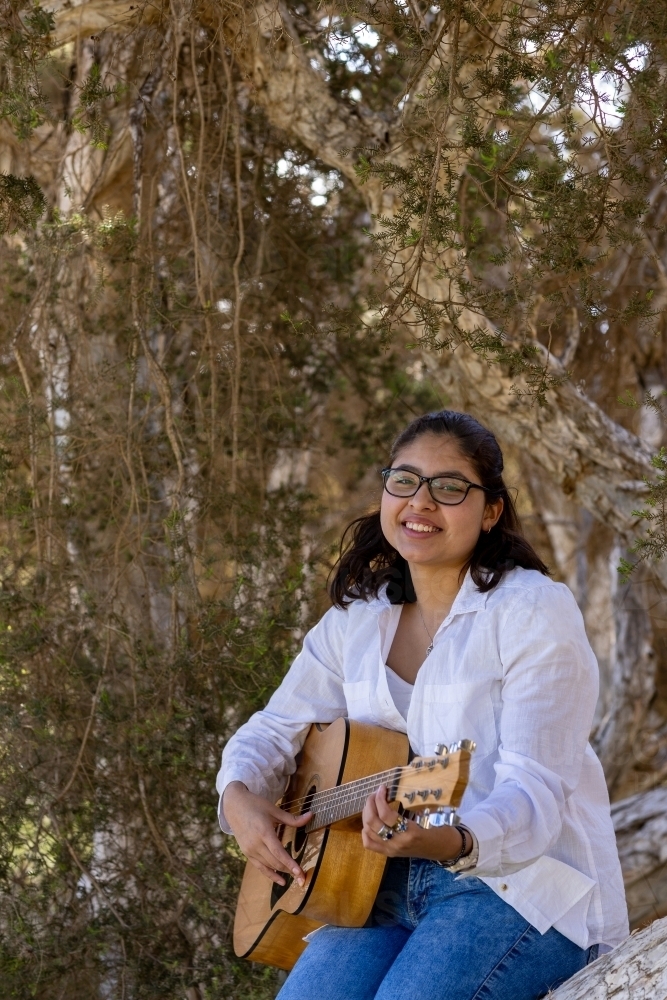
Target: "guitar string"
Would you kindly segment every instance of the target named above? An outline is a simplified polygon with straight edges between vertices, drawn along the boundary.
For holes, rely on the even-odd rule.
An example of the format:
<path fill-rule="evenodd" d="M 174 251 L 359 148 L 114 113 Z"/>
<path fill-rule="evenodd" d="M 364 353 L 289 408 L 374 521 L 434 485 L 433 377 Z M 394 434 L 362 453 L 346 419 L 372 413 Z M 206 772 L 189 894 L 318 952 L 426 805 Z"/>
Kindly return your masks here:
<path fill-rule="evenodd" d="M 329 807 L 344 803 L 348 804 L 357 799 L 365 799 L 373 788 L 377 790 L 384 779 L 392 777 L 396 779 L 406 772 L 413 770 L 410 766 L 403 766 L 340 785 L 333 788 L 314 793 L 309 804 L 311 807 L 308 811 L 315 813 L 323 811 L 323 807 Z M 279 807 L 293 815 L 299 815 L 301 808 L 306 802 L 308 795 L 292 800 Z M 290 806 L 296 806 L 296 809 L 286 808 Z"/>
<path fill-rule="evenodd" d="M 392 776 L 399 777 L 406 772 L 415 770 L 409 764 L 369 776 L 328 789 L 313 793 L 311 804 L 317 800 L 318 804 L 323 804 L 327 799 L 336 798 L 341 795 L 365 791 L 374 785 L 378 787 L 384 779 Z M 304 796 L 281 804 L 280 808 L 294 815 L 300 814 L 286 807 L 291 806 L 301 807 L 307 801 L 308 793 Z"/>
<path fill-rule="evenodd" d="M 397 772 L 402 772 L 408 769 L 407 767 L 399 767 L 359 779 L 328 789 L 324 789 L 314 793 L 310 804 L 317 798 L 320 803 L 325 797 L 333 798 L 344 793 L 349 793 L 354 789 L 358 789 L 374 783 L 382 784 L 383 779 L 395 774 Z M 300 807 L 307 801 L 308 793 L 306 795 L 296 799 L 291 800 L 280 806 L 281 809 L 288 812 L 293 815 L 297 815 L 299 813 L 287 808 L 289 806 L 295 806 Z"/>
<path fill-rule="evenodd" d="M 368 788 L 358 789 L 335 798 L 328 797 L 322 801 L 313 803 L 311 811 L 313 815 L 310 822 L 322 820 L 325 816 L 341 814 L 338 818 L 343 818 L 342 814 L 352 815 L 363 810 L 363 806 L 373 786 Z"/>

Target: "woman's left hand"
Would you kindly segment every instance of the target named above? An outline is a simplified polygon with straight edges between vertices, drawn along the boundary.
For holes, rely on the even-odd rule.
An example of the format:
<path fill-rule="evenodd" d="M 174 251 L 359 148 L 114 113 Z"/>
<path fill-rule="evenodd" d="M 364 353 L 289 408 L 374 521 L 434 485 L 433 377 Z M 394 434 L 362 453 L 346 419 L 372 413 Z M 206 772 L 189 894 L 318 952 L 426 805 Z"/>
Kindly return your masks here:
<path fill-rule="evenodd" d="M 362 833 L 362 841 L 365 848 L 388 857 L 417 857 L 431 860 L 446 861 L 457 857 L 462 845 L 462 836 L 456 828 L 445 826 L 425 830 L 413 821 L 408 821 L 406 830 L 402 832 L 395 832 L 389 840 L 383 840 L 377 833 L 383 826 L 392 827 L 399 817 L 395 809 L 391 808 L 387 802 L 387 788 L 384 784 L 376 792 L 368 797 L 362 815 L 363 826 Z"/>

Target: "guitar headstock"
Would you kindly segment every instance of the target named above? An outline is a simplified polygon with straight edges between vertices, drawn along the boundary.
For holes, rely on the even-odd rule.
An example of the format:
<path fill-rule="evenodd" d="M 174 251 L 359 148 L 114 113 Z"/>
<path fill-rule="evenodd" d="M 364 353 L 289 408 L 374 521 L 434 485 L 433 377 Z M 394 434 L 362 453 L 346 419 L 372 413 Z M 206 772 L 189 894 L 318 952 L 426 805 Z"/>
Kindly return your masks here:
<path fill-rule="evenodd" d="M 415 812 L 426 808 L 451 806 L 454 810 L 459 806 L 469 778 L 471 755 L 475 748 L 475 742 L 468 740 L 462 740 L 452 745 L 449 749 L 443 745 L 437 745 L 434 755 L 427 757 L 415 757 L 407 766 L 400 769 L 395 782 L 391 783 L 389 799 L 400 803 L 405 809 Z"/>

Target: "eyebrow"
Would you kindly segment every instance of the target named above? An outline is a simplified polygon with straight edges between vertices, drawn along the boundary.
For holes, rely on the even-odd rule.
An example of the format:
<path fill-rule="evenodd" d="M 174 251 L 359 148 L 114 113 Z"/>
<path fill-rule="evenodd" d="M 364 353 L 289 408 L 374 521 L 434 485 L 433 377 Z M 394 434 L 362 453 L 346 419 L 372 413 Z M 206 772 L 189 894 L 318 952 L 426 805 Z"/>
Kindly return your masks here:
<path fill-rule="evenodd" d="M 434 475 L 426 478 L 453 477 L 462 479 L 467 482 L 470 482 L 465 474 L 456 470 L 440 471 Z M 392 467 L 398 470 L 409 471 L 421 476 L 423 473 L 416 467 L 406 464 L 400 464 L 402 465 Z"/>

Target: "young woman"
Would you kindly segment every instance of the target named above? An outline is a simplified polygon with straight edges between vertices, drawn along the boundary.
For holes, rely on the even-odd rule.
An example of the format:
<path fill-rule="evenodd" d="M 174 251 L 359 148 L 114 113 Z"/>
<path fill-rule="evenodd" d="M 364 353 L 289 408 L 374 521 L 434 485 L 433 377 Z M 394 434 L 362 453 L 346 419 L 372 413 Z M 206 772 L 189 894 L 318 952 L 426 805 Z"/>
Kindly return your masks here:
<path fill-rule="evenodd" d="M 383 787 L 367 801 L 363 815 L 363 844 L 389 859 L 373 913 L 365 928 L 325 927 L 316 932 L 279 993 L 280 1000 L 447 1000 L 537 1000 L 628 935 L 627 913 L 604 776 L 588 741 L 598 690 L 597 666 L 571 591 L 549 579 L 546 568 L 521 534 L 513 502 L 502 479 L 503 457 L 494 435 L 467 414 L 444 411 L 417 418 L 397 439 L 387 468 L 379 511 L 357 520 L 330 587 L 334 605 L 306 637 L 302 651 L 265 709 L 252 717 L 228 743 L 218 779 L 223 829 L 234 834 L 243 852 L 269 879 L 282 884 L 282 871 L 303 880 L 303 873 L 277 840 L 276 826 L 306 823 L 275 807 L 312 721 L 329 722 L 343 716 L 406 732 L 416 754 L 432 753 L 435 744 L 466 738 L 477 741 L 459 826 L 425 829 L 412 822 L 397 822 Z"/>

